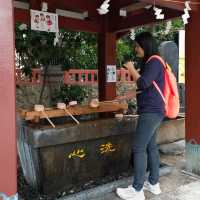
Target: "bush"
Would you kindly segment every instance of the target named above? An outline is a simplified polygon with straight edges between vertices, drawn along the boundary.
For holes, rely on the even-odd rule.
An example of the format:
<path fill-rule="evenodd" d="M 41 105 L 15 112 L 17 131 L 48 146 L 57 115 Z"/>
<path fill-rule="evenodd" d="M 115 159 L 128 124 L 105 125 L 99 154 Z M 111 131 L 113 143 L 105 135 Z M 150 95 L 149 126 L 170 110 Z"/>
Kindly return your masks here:
<path fill-rule="evenodd" d="M 88 97 L 88 93 L 87 88 L 83 86 L 71 85 L 61 85 L 59 89 L 56 91 L 55 92 L 53 99 L 54 102 L 62 102 L 69 103 L 71 101 L 77 101 L 78 103 L 82 103 L 84 99 Z"/>

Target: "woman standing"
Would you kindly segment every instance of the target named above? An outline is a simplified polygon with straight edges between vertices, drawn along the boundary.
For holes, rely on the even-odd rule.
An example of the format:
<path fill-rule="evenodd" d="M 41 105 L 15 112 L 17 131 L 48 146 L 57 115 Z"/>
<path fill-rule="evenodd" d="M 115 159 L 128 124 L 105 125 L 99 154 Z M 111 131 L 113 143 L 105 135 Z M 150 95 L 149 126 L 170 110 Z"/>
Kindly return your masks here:
<path fill-rule="evenodd" d="M 155 58 L 149 59 L 152 55 L 158 55 L 158 50 L 156 42 L 151 33 L 147 32 L 143 32 L 136 36 L 135 43 L 136 41 L 135 48 L 136 56 L 142 59 L 142 66 L 139 74 L 135 68 L 132 62 L 128 62 L 124 65 L 129 71 L 137 85 L 137 101 L 138 111 L 139 117 L 137 127 L 133 137 L 134 175 L 134 180 L 132 185 L 127 188 L 117 188 L 116 192 L 119 197 L 126 200 L 145 200 L 143 189 L 145 189 L 155 194 L 160 194 L 161 192 L 159 184 L 159 167 L 160 163 L 159 154 L 156 142 L 156 130 L 160 125 L 164 117 L 164 103 L 159 93 L 155 87 L 152 83 L 154 81 L 157 83 L 163 93 L 164 85 L 164 71 L 163 66 L 159 59 Z M 145 183 L 145 177 L 147 166 L 147 162 L 148 164 L 150 173 L 147 181 Z"/>

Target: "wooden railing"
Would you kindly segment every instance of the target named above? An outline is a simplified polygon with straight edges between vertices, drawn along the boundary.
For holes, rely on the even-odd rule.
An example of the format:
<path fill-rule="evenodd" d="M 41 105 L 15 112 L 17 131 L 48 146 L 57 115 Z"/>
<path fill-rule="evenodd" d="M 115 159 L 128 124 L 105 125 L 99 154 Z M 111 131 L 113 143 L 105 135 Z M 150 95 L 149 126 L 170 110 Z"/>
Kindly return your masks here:
<path fill-rule="evenodd" d="M 75 69 L 71 69 L 67 71 L 65 71 L 62 73 L 64 74 L 59 77 L 58 76 L 56 82 L 54 79 L 54 83 L 63 81 L 65 84 L 72 85 L 98 85 L 98 70 L 87 70 Z M 42 73 L 40 69 L 32 69 L 32 73 L 30 77 L 25 76 L 22 72 L 21 69 L 16 69 L 16 81 L 18 85 L 38 85 L 42 83 L 42 77 L 44 77 L 40 74 Z M 119 70 L 117 70 L 117 82 L 133 83 L 131 82 L 133 82 L 129 73 L 128 71 L 122 68 Z"/>
<path fill-rule="evenodd" d="M 98 83 L 98 70 L 82 70 L 72 69 L 68 71 L 65 71 L 64 74 L 64 82 L 65 84 L 78 85 L 97 85 Z M 129 70 L 119 69 L 121 70 L 117 70 L 117 82 L 121 82 L 132 83 L 131 77 L 128 71 Z"/>
<path fill-rule="evenodd" d="M 32 72 L 30 76 L 25 76 L 21 69 L 17 68 L 16 71 L 16 83 L 20 85 L 35 85 L 39 84 L 38 85 L 42 83 L 41 72 L 41 70 L 39 69 L 32 69 Z"/>

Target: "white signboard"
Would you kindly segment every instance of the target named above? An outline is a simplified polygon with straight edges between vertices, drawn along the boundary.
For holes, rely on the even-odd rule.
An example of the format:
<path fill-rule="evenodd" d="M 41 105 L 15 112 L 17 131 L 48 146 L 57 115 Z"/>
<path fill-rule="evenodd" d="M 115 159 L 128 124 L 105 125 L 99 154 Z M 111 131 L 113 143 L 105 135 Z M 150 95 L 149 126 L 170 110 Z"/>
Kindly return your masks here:
<path fill-rule="evenodd" d="M 34 30 L 40 31 L 53 32 L 58 32 L 58 15 L 53 13 L 39 11 L 37 10 L 31 10 L 31 29 Z"/>
<path fill-rule="evenodd" d="M 107 82 L 116 82 L 116 78 L 117 80 L 116 75 L 117 77 L 116 72 L 116 65 L 107 65 Z"/>

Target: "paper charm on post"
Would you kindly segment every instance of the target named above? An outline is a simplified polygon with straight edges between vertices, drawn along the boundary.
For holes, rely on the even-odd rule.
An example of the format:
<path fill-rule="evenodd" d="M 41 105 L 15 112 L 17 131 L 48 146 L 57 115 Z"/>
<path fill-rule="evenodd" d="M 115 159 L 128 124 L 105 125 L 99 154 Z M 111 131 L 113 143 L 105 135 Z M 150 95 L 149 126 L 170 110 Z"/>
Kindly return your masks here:
<path fill-rule="evenodd" d="M 53 13 L 39 11 L 35 10 L 31 10 L 31 29 L 34 30 L 39 31 L 54 32 L 58 32 L 58 15 Z"/>
<path fill-rule="evenodd" d="M 110 5 L 109 4 L 110 0 L 105 0 L 101 6 L 99 6 L 101 7 L 97 9 L 98 13 L 101 15 L 107 14 L 109 11 L 108 9 Z"/>
<path fill-rule="evenodd" d="M 116 65 L 107 65 L 107 82 L 116 82 L 116 78 L 117 80 L 116 75 L 117 77 L 116 72 Z"/>

